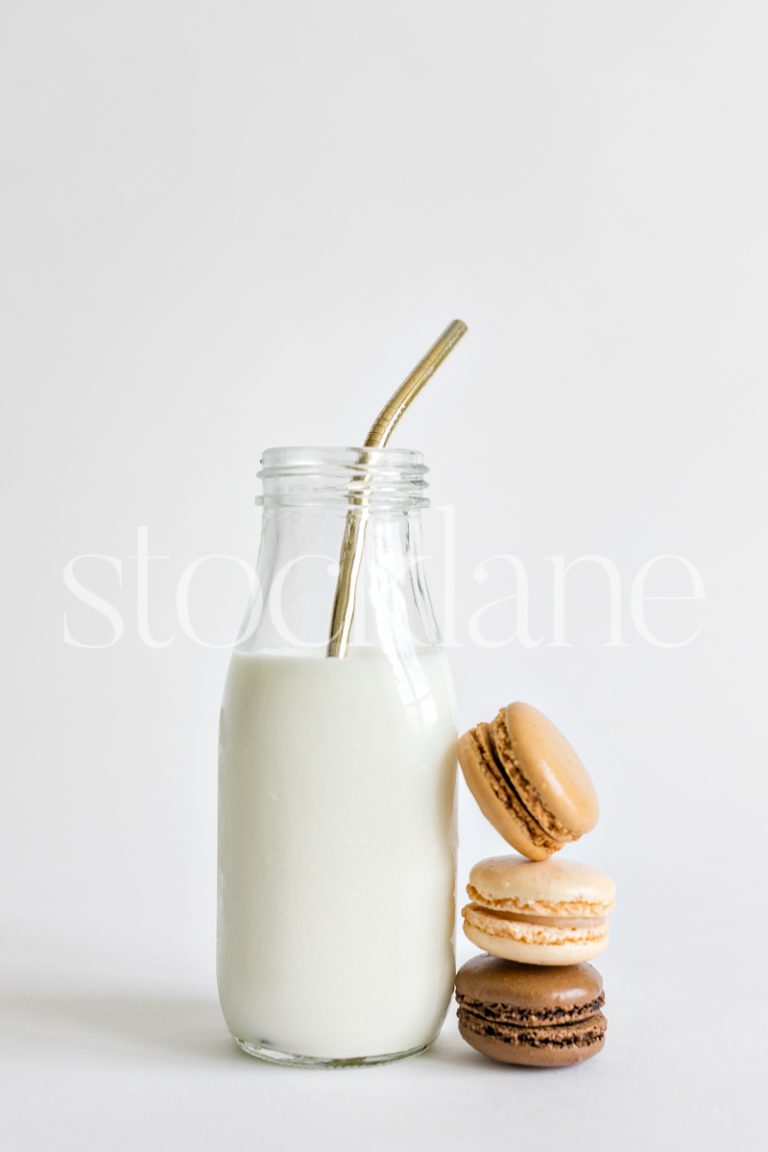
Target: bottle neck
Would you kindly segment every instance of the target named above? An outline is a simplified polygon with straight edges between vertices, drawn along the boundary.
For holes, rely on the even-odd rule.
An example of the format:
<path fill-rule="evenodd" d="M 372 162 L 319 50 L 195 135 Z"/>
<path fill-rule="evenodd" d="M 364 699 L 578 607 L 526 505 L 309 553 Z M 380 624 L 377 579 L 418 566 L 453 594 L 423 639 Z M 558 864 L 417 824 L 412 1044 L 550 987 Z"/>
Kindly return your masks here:
<path fill-rule="evenodd" d="M 332 630 L 332 617 L 339 572 L 340 553 L 350 517 L 357 517 L 362 541 L 354 591 L 354 610 L 349 638 L 349 648 L 374 648 L 402 656 L 438 646 L 439 634 L 425 579 L 421 546 L 421 518 L 420 509 L 366 508 L 333 505 L 270 505 L 265 502 L 257 567 L 257 591 L 249 610 L 244 647 L 250 650 L 296 650 L 320 656 L 326 653 Z"/>

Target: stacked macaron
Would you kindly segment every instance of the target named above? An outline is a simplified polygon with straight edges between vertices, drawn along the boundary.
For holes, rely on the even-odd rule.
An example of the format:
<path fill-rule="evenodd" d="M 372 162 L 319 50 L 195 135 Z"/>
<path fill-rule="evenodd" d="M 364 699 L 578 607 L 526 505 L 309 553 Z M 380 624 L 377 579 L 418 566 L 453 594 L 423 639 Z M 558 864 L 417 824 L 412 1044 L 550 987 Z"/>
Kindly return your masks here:
<path fill-rule="evenodd" d="M 488 954 L 474 958 L 459 971 L 456 982 L 459 1026 L 463 1038 L 481 1053 L 504 1063 L 558 1067 L 579 1062 L 601 1051 L 607 1023 L 601 1010 L 604 1000 L 601 976 L 587 963 L 608 945 L 607 914 L 614 902 L 614 884 L 605 874 L 574 861 L 548 858 L 595 826 L 599 812 L 596 794 L 586 769 L 565 737 L 542 713 L 527 704 L 515 703 L 501 710 L 491 724 L 480 723 L 459 740 L 459 760 L 468 785 L 484 814 L 509 844 L 529 858 L 507 856 L 485 859 L 472 868 L 467 889 L 470 901 L 463 909 L 464 934 Z"/>

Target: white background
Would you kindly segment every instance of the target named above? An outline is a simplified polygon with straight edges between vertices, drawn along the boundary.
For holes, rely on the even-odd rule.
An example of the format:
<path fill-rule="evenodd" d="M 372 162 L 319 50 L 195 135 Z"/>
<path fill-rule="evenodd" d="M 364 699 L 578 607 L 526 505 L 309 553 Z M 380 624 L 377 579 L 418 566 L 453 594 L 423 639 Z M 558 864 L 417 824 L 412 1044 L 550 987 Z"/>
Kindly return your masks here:
<path fill-rule="evenodd" d="M 765 1067 L 759 934 L 765 782 L 765 501 L 768 17 L 763 3 L 395 0 L 382 4 L 5 0 L 0 11 L 3 623 L 0 1138 L 7 1149 L 298 1147 L 351 1148 L 530 1146 L 584 1148 L 755 1147 Z M 547 1074 L 491 1066 L 458 1040 L 452 1013 L 432 1054 L 383 1069 L 322 1074 L 265 1067 L 235 1051 L 219 1017 L 214 984 L 216 725 L 227 652 L 192 644 L 175 621 L 174 588 L 187 563 L 206 552 L 255 557 L 258 521 L 252 502 L 260 450 L 273 443 L 357 443 L 387 395 L 452 316 L 463 317 L 471 331 L 398 430 L 396 443 L 427 453 L 436 506 L 455 506 L 457 540 L 454 669 L 464 727 L 519 697 L 556 718 L 590 767 L 602 800 L 602 822 L 571 854 L 612 872 L 620 891 L 610 950 L 602 960 L 610 1031 L 605 1053 L 583 1067 Z M 483 559 L 508 552 L 523 558 L 531 579 L 531 623 L 542 644 L 482 649 L 467 639 L 471 613 L 514 590 L 502 560 L 482 585 L 473 574 Z M 643 562 L 665 552 L 685 555 L 700 571 L 707 599 L 648 605 L 648 622 L 666 640 L 698 636 L 684 648 L 660 649 L 639 635 L 628 612 L 631 583 Z M 569 576 L 569 649 L 551 647 L 551 555 L 608 555 L 622 574 L 624 648 L 609 648 L 605 576 L 586 563 Z M 234 566 L 209 566 L 195 585 L 194 617 L 208 638 L 224 643 L 237 627 L 246 590 Z M 123 574 L 96 560 L 80 574 L 120 609 L 126 628 L 120 643 L 97 651 L 65 645 L 62 624 L 93 644 L 110 640 L 110 627 L 66 592 L 61 570 L 81 552 L 119 557 Z M 136 634 L 136 531 L 145 524 L 154 554 L 150 625 L 164 648 L 147 648 Z M 474 860 L 505 848 L 462 791 L 460 885 Z M 691 579 L 675 566 L 657 568 L 651 592 L 688 595 Z M 487 627 L 514 627 L 511 603 Z M 441 546 L 440 516 L 432 514 L 430 537 Z"/>

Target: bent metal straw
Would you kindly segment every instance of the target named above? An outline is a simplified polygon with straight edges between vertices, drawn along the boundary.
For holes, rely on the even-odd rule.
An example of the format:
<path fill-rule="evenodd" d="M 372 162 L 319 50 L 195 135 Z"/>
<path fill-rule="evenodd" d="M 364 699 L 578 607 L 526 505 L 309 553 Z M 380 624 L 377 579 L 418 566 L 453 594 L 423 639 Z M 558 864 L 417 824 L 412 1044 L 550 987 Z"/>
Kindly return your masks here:
<path fill-rule="evenodd" d="M 344 536 L 342 542 L 327 653 L 328 657 L 342 658 L 346 655 L 354 616 L 355 594 L 364 549 L 366 525 L 368 516 L 366 492 L 364 486 L 362 490 L 350 492 L 350 504 L 355 505 L 347 513 Z M 364 443 L 364 449 L 378 449 L 386 445 L 396 425 L 411 403 L 467 330 L 467 326 L 460 320 L 453 320 L 403 382 L 376 418 Z M 369 475 L 355 475 L 354 482 L 364 485 L 371 480 Z M 361 464 L 365 463 L 366 451 L 361 454 Z"/>

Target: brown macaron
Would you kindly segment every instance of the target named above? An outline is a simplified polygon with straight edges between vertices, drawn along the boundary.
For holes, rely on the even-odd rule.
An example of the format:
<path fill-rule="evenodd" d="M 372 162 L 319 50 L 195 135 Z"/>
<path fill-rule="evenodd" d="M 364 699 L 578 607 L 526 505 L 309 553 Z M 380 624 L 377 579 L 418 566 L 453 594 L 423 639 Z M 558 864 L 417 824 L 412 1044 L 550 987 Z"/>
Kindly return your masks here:
<path fill-rule="evenodd" d="M 574 750 L 556 726 L 537 709 L 525 703 L 518 702 L 501 709 L 491 724 L 481 723 L 466 732 L 459 740 L 458 755 L 465 780 L 484 814 L 509 844 L 531 859 L 542 860 L 593 828 L 600 814 L 597 797 L 589 774 Z"/>
<path fill-rule="evenodd" d="M 472 959 L 459 970 L 456 979 L 459 1030 L 464 1040 L 484 1056 L 501 1063 L 542 1067 L 562 1067 L 582 1062 L 597 1054 L 604 1045 L 607 1022 L 601 1010 L 605 999 L 600 974 L 589 963 L 555 968 L 516 963 L 484 955 Z"/>

